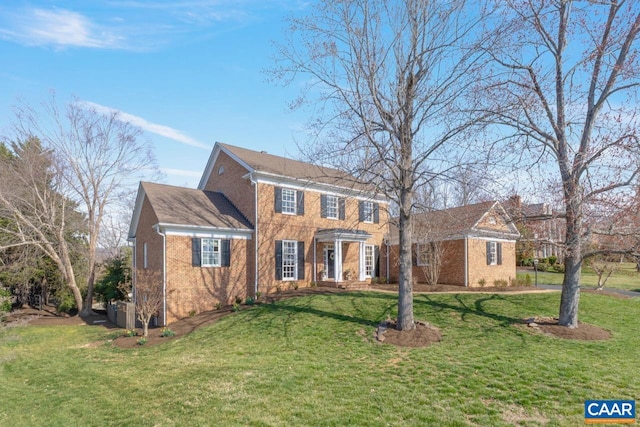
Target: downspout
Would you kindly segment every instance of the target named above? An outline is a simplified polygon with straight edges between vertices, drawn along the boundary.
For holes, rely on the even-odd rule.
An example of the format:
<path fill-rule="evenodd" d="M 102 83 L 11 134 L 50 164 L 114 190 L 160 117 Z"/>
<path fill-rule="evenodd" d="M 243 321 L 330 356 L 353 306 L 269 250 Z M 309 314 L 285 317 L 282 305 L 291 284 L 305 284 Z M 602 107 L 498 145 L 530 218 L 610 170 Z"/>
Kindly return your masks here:
<path fill-rule="evenodd" d="M 390 280 L 390 274 L 389 269 L 390 263 L 389 259 L 390 255 L 389 254 L 390 250 L 389 247 L 390 247 L 388 239 L 385 239 L 386 255 L 386 283 L 388 284 Z"/>
<path fill-rule="evenodd" d="M 469 280 L 468 276 L 469 276 L 468 255 L 468 240 L 467 236 L 465 236 L 464 241 L 464 286 L 467 287 L 469 286 L 468 280 Z"/>
<path fill-rule="evenodd" d="M 317 256 L 316 251 L 317 243 L 317 239 L 318 238 L 314 237 L 313 242 L 313 254 L 312 275 L 312 282 L 316 282 L 318 277 L 317 274 Z"/>
<path fill-rule="evenodd" d="M 255 181 L 252 173 L 249 176 L 250 181 L 254 187 L 254 213 L 255 217 L 254 224 L 254 244 L 255 248 L 254 255 L 254 298 L 257 298 L 258 288 L 258 266 L 259 268 L 258 243 L 258 192 L 257 181 Z"/>
<path fill-rule="evenodd" d="M 162 250 L 163 254 L 162 259 L 163 281 L 163 326 L 167 326 L 167 318 L 166 313 L 167 315 L 166 304 L 166 285 L 167 279 L 166 281 L 167 276 L 166 271 L 166 234 L 162 233 L 160 229 L 159 225 L 155 225 L 154 227 L 157 233 L 161 236 L 163 240 Z"/>

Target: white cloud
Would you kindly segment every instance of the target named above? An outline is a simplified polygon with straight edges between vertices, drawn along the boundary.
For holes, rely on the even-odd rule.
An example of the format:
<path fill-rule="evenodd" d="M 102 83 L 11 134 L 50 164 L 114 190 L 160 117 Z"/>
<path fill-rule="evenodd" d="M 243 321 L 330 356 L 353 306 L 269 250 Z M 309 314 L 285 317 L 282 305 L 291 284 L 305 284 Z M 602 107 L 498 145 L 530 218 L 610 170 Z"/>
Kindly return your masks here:
<path fill-rule="evenodd" d="M 181 169 L 165 168 L 160 168 L 161 172 L 162 172 L 168 175 L 186 177 L 197 178 L 201 178 L 202 174 L 202 172 L 200 171 L 186 170 Z"/>
<path fill-rule="evenodd" d="M 4 12 L 4 18 L 0 24 L 0 37 L 14 40 L 25 45 L 65 47 L 117 48 L 123 43 L 124 37 L 116 36 L 113 32 L 96 24 L 80 13 L 61 9 L 48 10 L 36 8 L 30 8 L 19 12 L 8 13 Z"/>
<path fill-rule="evenodd" d="M 104 113 L 109 114 L 114 112 L 118 113 L 121 120 L 128 122 L 148 132 L 165 137 L 184 144 L 207 150 L 211 150 L 211 147 L 185 134 L 181 131 L 171 128 L 171 127 L 150 122 L 143 118 L 127 113 L 121 111 L 117 109 L 105 106 L 88 101 L 80 101 L 85 105 L 98 111 Z"/>

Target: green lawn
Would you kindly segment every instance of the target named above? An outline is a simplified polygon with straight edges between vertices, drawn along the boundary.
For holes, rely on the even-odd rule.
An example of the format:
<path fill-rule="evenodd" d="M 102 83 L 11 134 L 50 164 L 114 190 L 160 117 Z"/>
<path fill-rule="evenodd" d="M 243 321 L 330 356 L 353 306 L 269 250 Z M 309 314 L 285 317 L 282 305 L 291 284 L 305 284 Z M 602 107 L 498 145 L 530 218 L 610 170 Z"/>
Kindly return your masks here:
<path fill-rule="evenodd" d="M 637 399 L 640 395 L 638 350 L 640 346 L 640 298 L 620 299 L 594 294 L 581 295 L 581 320 L 611 330 L 613 338 L 605 342 L 564 341 L 510 325 L 518 319 L 536 315 L 557 315 L 559 293 L 508 295 L 474 294 L 415 295 L 415 315 L 441 328 L 444 340 L 426 349 L 405 349 L 373 342 L 374 327 L 396 309 L 396 295 L 382 293 L 362 292 L 310 296 L 252 307 L 233 314 L 190 335 L 161 345 L 122 351 L 105 342 L 114 333 L 91 326 L 21 327 L 0 330 L 0 425 L 15 426 L 123 425 L 138 426 L 230 425 L 273 426 L 380 426 L 395 425 L 440 426 L 582 425 L 584 399 Z"/>
<path fill-rule="evenodd" d="M 636 291 L 640 292 L 640 274 L 636 272 L 636 265 L 633 263 L 621 263 L 619 270 L 614 273 L 607 281 L 605 285 L 605 289 L 619 289 Z M 563 273 L 558 273 L 538 272 L 538 283 L 544 284 L 562 285 L 563 277 Z M 581 285 L 588 287 L 596 287 L 597 283 L 597 276 L 590 267 L 583 267 L 581 279 Z M 526 272 L 530 275 L 532 283 L 534 282 L 534 271 L 531 270 Z"/>

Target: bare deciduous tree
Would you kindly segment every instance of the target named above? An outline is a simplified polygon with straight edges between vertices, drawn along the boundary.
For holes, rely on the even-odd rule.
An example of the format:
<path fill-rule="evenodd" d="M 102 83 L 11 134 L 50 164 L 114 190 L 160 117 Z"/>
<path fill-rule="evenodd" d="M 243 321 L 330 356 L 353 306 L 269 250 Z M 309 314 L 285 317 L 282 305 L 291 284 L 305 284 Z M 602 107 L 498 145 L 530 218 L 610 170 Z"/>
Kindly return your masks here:
<path fill-rule="evenodd" d="M 621 0 L 592 1 L 588 2 L 565 0 L 510 0 L 499 2 L 504 20 L 492 29 L 495 36 L 487 47 L 493 58 L 495 67 L 482 75 L 491 82 L 481 93 L 487 111 L 495 112 L 494 123 L 498 124 L 498 133 L 511 128 L 510 140 L 514 143 L 506 148 L 518 155 L 528 152 L 541 167 L 542 173 L 537 179 L 542 180 L 547 176 L 556 176 L 555 183 L 560 182 L 566 220 L 565 255 L 565 271 L 559 313 L 559 324 L 572 328 L 577 327 L 581 266 L 586 254 L 583 250 L 589 237 L 589 228 L 585 223 L 588 207 L 596 203 L 603 205 L 616 204 L 630 196 L 630 185 L 636 182 L 640 163 L 637 96 L 640 83 L 640 58 L 638 50 L 638 34 L 640 30 L 640 13 L 636 2 Z"/>
<path fill-rule="evenodd" d="M 147 337 L 149 324 L 153 316 L 157 315 L 162 306 L 163 300 L 163 293 L 162 280 L 158 271 L 144 270 L 138 270 L 136 274 L 136 278 L 134 290 L 134 297 L 136 316 L 143 326 L 143 336 Z"/>
<path fill-rule="evenodd" d="M 33 246 L 46 255 L 56 264 L 72 294 L 78 307 L 82 308 L 82 298 L 80 289 L 76 282 L 76 273 L 73 266 L 73 257 L 78 248 L 74 247 L 74 236 L 85 232 L 85 222 L 75 209 L 77 205 L 64 196 L 61 190 L 64 184 L 56 171 L 51 152 L 43 149 L 38 138 L 30 138 L 25 141 L 12 144 L 15 158 L 0 157 L 0 217 L 9 219 L 4 225 L 0 224 L 0 233 L 6 237 L 0 244 L 0 249 L 22 248 L 28 246 Z"/>
<path fill-rule="evenodd" d="M 93 292 L 96 270 L 96 251 L 102 231 L 103 223 L 109 209 L 132 198 L 136 188 L 134 184 L 144 175 L 148 175 L 156 170 L 154 157 L 148 143 L 141 138 L 142 130 L 122 120 L 118 112 L 99 111 L 93 106 L 74 98 L 62 111 L 53 95 L 39 110 L 23 103 L 16 108 L 15 128 L 18 139 L 26 139 L 36 135 L 50 152 L 52 157 L 52 177 L 56 182 L 56 192 L 77 204 L 79 210 L 86 215 L 86 232 L 88 273 L 87 278 L 87 293 L 83 304 L 78 304 L 81 316 L 89 315 L 92 311 Z M 59 229 L 60 221 L 42 216 L 41 221 L 55 232 Z M 71 281 L 71 270 L 64 278 Z"/>
<path fill-rule="evenodd" d="M 610 276 L 615 272 L 619 270 L 620 266 L 620 260 L 612 260 L 609 256 L 599 255 L 600 256 L 595 256 L 590 259 L 590 263 L 589 265 L 596 274 L 598 279 L 596 290 L 602 290 Z"/>
<path fill-rule="evenodd" d="M 462 0 L 443 2 L 420 0 L 389 1 L 349 0 L 337 2 L 318 2 L 306 17 L 291 20 L 290 44 L 280 47 L 274 76 L 288 82 L 300 74 L 308 78 L 306 87 L 294 106 L 313 105 L 315 118 L 311 128 L 319 142 L 311 150 L 315 161 L 336 166 L 376 185 L 398 209 L 399 249 L 399 287 L 397 328 L 402 330 L 414 329 L 411 250 L 412 238 L 411 213 L 414 207 L 414 191 L 452 166 L 447 160 L 455 156 L 456 160 L 469 148 L 467 140 L 459 146 L 454 145 L 475 120 L 462 113 L 467 107 L 460 104 L 461 96 L 473 83 L 470 70 L 477 64 L 478 52 L 474 47 L 475 29 L 481 20 L 482 10 L 466 7 L 469 2 Z"/>

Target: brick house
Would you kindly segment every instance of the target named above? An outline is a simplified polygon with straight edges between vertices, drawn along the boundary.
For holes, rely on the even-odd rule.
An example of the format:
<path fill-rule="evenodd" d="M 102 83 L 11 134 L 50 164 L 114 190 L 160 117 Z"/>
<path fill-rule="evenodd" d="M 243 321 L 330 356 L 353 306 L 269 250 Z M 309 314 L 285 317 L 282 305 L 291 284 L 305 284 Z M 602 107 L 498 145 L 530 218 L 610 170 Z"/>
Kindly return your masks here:
<path fill-rule="evenodd" d="M 235 300 L 299 286 L 309 286 L 313 281 L 342 286 L 351 283 L 362 283 L 387 273 L 378 258 L 387 230 L 387 200 L 375 193 L 374 187 L 340 171 L 216 142 L 197 189 L 192 189 L 144 182 L 140 184 L 128 237 L 134 248 L 134 288 L 137 275 L 153 272 L 163 289 L 164 303 L 158 318 L 158 324 L 165 325 L 191 314 L 214 309 L 217 304 L 230 304 Z"/>
<path fill-rule="evenodd" d="M 503 205 L 515 223 L 521 234 L 517 247 L 517 257 L 519 261 L 525 258 L 544 258 L 555 256 L 560 264 L 564 258 L 564 243 L 566 228 L 566 222 L 563 214 L 555 210 L 547 203 L 528 204 L 522 203 L 520 196 L 514 194 Z"/>
<path fill-rule="evenodd" d="M 429 267 L 429 252 L 432 247 L 431 243 L 437 243 L 441 254 L 441 269 L 437 283 L 475 287 L 484 284 L 491 286 L 497 281 L 505 281 L 508 285 L 516 276 L 515 249 L 519 233 L 508 214 L 499 202 L 491 201 L 466 206 L 412 215 L 413 235 L 412 244 L 414 281 L 421 283 L 426 282 L 426 272 Z M 398 231 L 396 226 L 391 225 L 388 237 L 389 249 L 387 259 L 391 281 L 396 281 L 398 276 Z"/>

